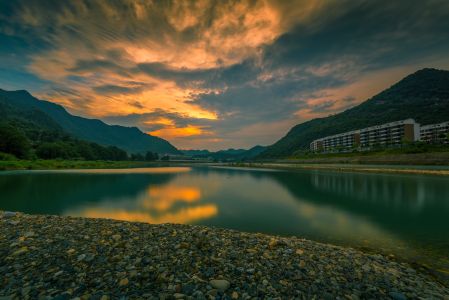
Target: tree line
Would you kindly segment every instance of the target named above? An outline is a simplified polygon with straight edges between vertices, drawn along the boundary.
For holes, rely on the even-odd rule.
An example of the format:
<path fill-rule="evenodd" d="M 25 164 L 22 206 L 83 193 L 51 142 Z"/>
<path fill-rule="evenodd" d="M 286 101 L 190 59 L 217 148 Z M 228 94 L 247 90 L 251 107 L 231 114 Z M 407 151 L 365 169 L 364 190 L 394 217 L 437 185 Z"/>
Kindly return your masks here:
<path fill-rule="evenodd" d="M 53 131 L 37 129 L 28 127 L 24 128 L 21 126 L 15 126 L 12 124 L 4 123 L 0 125 L 0 152 L 6 153 L 20 159 L 56 159 L 79 160 L 99 160 L 122 161 L 130 160 L 137 161 L 154 161 L 159 159 L 158 154 L 149 151 L 144 155 L 139 153 L 128 155 L 127 152 L 115 146 L 103 146 L 96 143 L 80 140 L 57 130 Z"/>

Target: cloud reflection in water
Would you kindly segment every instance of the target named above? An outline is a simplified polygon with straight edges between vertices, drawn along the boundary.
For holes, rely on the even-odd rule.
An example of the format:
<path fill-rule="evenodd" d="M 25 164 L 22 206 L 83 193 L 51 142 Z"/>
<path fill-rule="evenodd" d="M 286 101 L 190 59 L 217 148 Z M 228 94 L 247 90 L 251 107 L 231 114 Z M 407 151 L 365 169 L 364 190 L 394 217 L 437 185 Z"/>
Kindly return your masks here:
<path fill-rule="evenodd" d="M 71 209 L 65 212 L 66 215 L 96 218 L 106 218 L 127 221 L 144 222 L 157 224 L 162 223 L 192 223 L 213 217 L 218 215 L 218 208 L 216 204 L 195 204 L 201 201 L 202 197 L 201 186 L 183 185 L 176 182 L 172 182 L 167 184 L 150 185 L 141 193 L 136 198 L 106 199 L 98 203 L 93 203 L 87 206 Z M 186 172 L 181 168 L 176 168 L 181 172 Z"/>

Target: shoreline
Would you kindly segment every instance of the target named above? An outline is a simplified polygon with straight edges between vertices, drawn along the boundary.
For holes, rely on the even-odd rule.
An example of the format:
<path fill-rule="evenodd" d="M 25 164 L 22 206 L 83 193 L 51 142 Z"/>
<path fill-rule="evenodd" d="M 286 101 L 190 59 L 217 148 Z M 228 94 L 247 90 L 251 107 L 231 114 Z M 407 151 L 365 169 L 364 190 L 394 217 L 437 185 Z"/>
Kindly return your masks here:
<path fill-rule="evenodd" d="M 410 165 L 433 166 L 449 166 L 449 147 L 446 151 L 415 153 L 404 153 L 372 152 L 341 153 L 327 154 L 314 154 L 300 157 L 296 157 L 274 160 L 274 162 L 279 161 L 308 164 L 349 164 L 372 165 Z"/>
<path fill-rule="evenodd" d="M 164 224 L 157 225 L 100 219 L 93 219 L 26 214 L 0 211 L 0 260 L 5 262 L 0 268 L 0 298 L 5 299 L 32 299 L 46 296 L 87 299 L 94 296 L 101 300 L 120 298 L 208 299 L 214 298 L 242 299 L 274 297 L 308 299 L 315 296 L 322 298 L 361 299 L 365 298 L 402 299 L 423 297 L 443 299 L 449 297 L 449 289 L 430 275 L 416 270 L 410 265 L 378 254 L 369 254 L 354 249 L 315 242 L 295 237 L 281 237 L 194 225 Z"/>
<path fill-rule="evenodd" d="M 218 163 L 198 161 L 137 162 L 135 161 L 76 161 L 52 160 L 24 161 L 18 160 L 16 161 L 0 161 L 0 172 L 4 171 L 49 170 L 107 169 L 127 169 L 176 166 L 199 166 L 201 165 L 238 168 L 255 168 L 266 169 L 289 170 L 324 170 L 344 172 L 373 173 L 398 174 L 430 175 L 441 176 L 449 176 L 449 165 L 420 165 L 398 164 L 387 165 L 377 164 L 360 164 L 356 163 L 352 164 L 346 163 L 318 163 L 290 160 L 267 162 L 260 161 L 248 162 L 230 162 Z"/>
<path fill-rule="evenodd" d="M 40 170 L 50 170 L 85 169 L 127 169 L 170 166 L 177 165 L 196 165 L 205 164 L 205 162 L 199 162 L 191 161 L 193 162 L 179 161 L 106 161 L 87 161 L 65 160 L 25 160 L 3 161 L 0 160 L 0 171 Z"/>
<path fill-rule="evenodd" d="M 373 165 L 356 165 L 334 164 L 310 164 L 286 162 L 282 163 L 280 162 L 276 163 L 256 162 L 251 163 L 234 163 L 228 164 L 229 167 L 238 168 L 258 168 L 263 169 L 296 170 L 323 170 L 345 172 L 370 173 L 400 174 L 425 175 L 449 176 L 449 169 L 425 169 L 426 166 L 419 166 L 422 168 L 412 168 L 415 166 L 401 165 L 391 166 Z"/>
<path fill-rule="evenodd" d="M 153 166 L 157 164 L 157 162 L 124 161 L 93 161 L 59 160 L 13 160 L 9 161 L 0 161 L 0 171 L 29 170 L 48 170 L 71 169 L 82 169 L 105 168 L 128 168 L 149 167 Z"/>

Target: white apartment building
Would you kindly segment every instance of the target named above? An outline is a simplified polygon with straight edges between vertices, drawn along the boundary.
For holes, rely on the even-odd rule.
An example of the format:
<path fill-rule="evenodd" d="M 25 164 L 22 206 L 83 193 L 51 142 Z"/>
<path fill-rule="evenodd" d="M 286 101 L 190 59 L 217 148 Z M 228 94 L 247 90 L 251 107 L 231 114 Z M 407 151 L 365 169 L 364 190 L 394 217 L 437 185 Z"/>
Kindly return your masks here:
<path fill-rule="evenodd" d="M 311 143 L 310 147 L 312 151 L 337 152 L 345 152 L 349 151 L 358 145 L 360 136 L 358 130 L 352 131 L 334 135 L 323 138 L 316 140 Z"/>
<path fill-rule="evenodd" d="M 445 144 L 449 143 L 449 122 L 444 122 L 442 123 L 425 125 L 421 126 L 420 135 L 420 140 L 424 142 L 431 143 L 445 143 Z"/>
<path fill-rule="evenodd" d="M 420 125 L 412 119 L 407 119 L 405 120 L 397 121 L 384 124 L 347 132 L 318 139 L 314 141 L 310 144 L 310 150 L 316 152 L 347 152 L 353 150 L 361 150 L 359 151 L 369 150 L 377 146 L 385 147 L 398 146 L 402 145 L 405 142 L 411 142 L 418 141 L 420 137 Z"/>
<path fill-rule="evenodd" d="M 360 146 L 361 150 L 368 150 L 376 146 L 380 146 L 385 147 L 401 145 L 405 142 L 412 142 L 420 140 L 420 125 L 412 119 L 407 119 L 405 120 L 397 121 L 375 126 L 368 127 L 360 130 Z"/>

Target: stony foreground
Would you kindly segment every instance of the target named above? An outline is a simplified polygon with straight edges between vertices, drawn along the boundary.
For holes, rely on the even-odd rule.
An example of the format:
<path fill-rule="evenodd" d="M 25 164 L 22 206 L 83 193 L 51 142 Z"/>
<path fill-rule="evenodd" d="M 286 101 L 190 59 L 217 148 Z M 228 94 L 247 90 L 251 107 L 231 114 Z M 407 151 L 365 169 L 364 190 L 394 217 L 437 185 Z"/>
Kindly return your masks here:
<path fill-rule="evenodd" d="M 197 226 L 167 224 L 154 225 L 106 220 L 48 216 L 32 216 L 0 211 L 0 299 L 164 299 L 248 299 L 252 298 L 353 299 L 380 299 L 384 298 L 401 299 L 420 298 L 449 299 L 449 290 L 426 275 L 418 273 L 406 264 L 401 264 L 379 255 L 369 255 L 355 250 L 322 244 L 297 238 L 284 238 Z"/>

